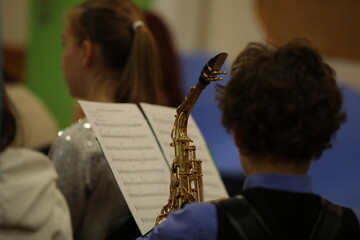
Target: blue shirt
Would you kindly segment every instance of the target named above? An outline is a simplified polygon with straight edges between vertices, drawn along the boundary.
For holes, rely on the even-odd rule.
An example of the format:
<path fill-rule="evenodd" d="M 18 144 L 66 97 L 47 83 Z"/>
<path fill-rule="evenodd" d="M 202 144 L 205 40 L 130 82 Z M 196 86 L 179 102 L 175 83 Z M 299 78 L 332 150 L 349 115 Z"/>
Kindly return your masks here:
<path fill-rule="evenodd" d="M 147 239 L 152 240 L 216 240 L 217 236 L 217 216 L 216 205 L 209 203 L 195 203 L 187 205 L 181 210 L 171 212 L 166 221 L 157 226 L 146 236 L 137 238 L 137 240 L 143 240 Z M 244 189 L 256 187 L 261 187 L 276 190 L 304 193 L 312 193 L 311 182 L 311 177 L 304 175 L 289 175 L 267 174 L 254 174 L 246 178 L 244 185 Z"/>

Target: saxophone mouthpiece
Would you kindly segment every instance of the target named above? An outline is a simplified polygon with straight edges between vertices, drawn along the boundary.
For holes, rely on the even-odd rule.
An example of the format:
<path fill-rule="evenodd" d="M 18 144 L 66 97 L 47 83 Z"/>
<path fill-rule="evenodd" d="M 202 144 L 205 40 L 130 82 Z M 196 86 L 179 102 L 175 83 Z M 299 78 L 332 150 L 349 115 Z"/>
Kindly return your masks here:
<path fill-rule="evenodd" d="M 227 72 L 220 72 L 221 68 L 225 62 L 226 58 L 227 58 L 228 54 L 224 52 L 217 54 L 215 57 L 211 58 L 203 68 L 200 75 L 199 80 L 199 82 L 203 85 L 204 89 L 211 81 L 220 81 L 224 79 L 222 78 L 217 78 L 217 75 L 222 74 L 227 74 Z"/>
<path fill-rule="evenodd" d="M 212 71 L 219 71 L 225 62 L 226 58 L 227 58 L 228 54 L 224 52 L 223 52 L 221 53 L 220 53 L 208 61 L 208 64 L 211 69 L 212 67 Z"/>

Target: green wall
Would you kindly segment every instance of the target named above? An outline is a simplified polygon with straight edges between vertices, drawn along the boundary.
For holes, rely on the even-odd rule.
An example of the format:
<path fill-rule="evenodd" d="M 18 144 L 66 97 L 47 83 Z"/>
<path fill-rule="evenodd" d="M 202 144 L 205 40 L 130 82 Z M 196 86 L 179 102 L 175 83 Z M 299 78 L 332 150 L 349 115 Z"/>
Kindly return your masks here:
<path fill-rule="evenodd" d="M 73 109 L 73 100 L 68 91 L 60 66 L 62 52 L 61 41 L 61 35 L 64 27 L 65 17 L 65 10 L 79 3 L 83 2 L 83 0 L 55 0 L 49 1 L 37 0 L 33 0 L 31 4 L 30 24 L 29 31 L 29 43 L 27 47 L 26 67 L 25 71 L 27 84 L 44 102 L 48 107 L 56 119 L 59 127 L 61 129 L 71 124 Z M 144 8 L 149 8 L 151 5 L 151 0 L 133 0 L 139 5 Z"/>

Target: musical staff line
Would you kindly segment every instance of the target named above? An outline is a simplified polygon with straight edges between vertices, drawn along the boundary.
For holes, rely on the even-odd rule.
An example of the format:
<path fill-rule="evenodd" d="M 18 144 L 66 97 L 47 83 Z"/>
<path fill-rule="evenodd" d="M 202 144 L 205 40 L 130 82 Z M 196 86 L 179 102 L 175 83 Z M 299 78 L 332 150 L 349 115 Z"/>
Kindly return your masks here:
<path fill-rule="evenodd" d="M 125 110 L 114 108 L 96 108 L 96 111 L 99 112 L 103 112 L 118 113 L 123 113 L 124 111 Z"/>
<path fill-rule="evenodd" d="M 154 222 L 155 222 L 155 217 L 152 218 L 148 217 L 146 218 L 141 218 L 141 220 L 143 223 Z"/>
<path fill-rule="evenodd" d="M 120 162 L 142 162 L 155 161 L 160 160 L 156 157 L 143 157 L 145 158 L 139 157 L 134 157 L 132 158 L 112 158 L 113 161 Z"/>
<path fill-rule="evenodd" d="M 143 134 L 137 135 L 117 135 L 113 134 L 115 135 L 107 134 L 102 134 L 100 135 L 104 138 L 116 138 L 123 139 L 121 138 L 126 139 L 143 139 L 147 138 L 147 135 Z"/>
<path fill-rule="evenodd" d="M 148 210 L 157 209 L 161 209 L 163 206 L 163 204 L 158 204 L 156 205 L 135 205 L 135 208 L 138 210 Z"/>
<path fill-rule="evenodd" d="M 101 127 L 122 127 L 120 128 L 127 127 L 139 127 L 142 125 L 139 123 L 122 123 L 124 124 L 120 123 L 103 123 L 95 122 L 96 126 Z"/>
<path fill-rule="evenodd" d="M 169 195 L 168 192 L 154 192 L 152 193 L 129 193 L 130 197 L 135 198 L 151 197 L 165 196 L 166 198 Z"/>
<path fill-rule="evenodd" d="M 209 187 L 218 188 L 219 186 L 219 184 L 218 183 L 210 182 L 206 182 L 203 184 L 207 187 Z"/>
<path fill-rule="evenodd" d="M 159 119 L 159 118 L 154 117 L 153 120 L 155 122 L 165 124 L 163 123 L 171 125 L 171 127 L 174 123 L 174 120 Z"/>
<path fill-rule="evenodd" d="M 160 173 L 166 171 L 163 169 L 135 169 L 133 170 L 118 170 L 119 173 L 124 174 L 130 174 L 147 173 Z"/>
<path fill-rule="evenodd" d="M 154 149 L 153 146 L 130 146 L 126 147 L 122 146 L 106 146 L 106 149 L 109 150 L 134 150 L 138 151 L 143 150 L 150 150 Z"/>
<path fill-rule="evenodd" d="M 130 181 L 125 181 L 123 182 L 125 186 L 129 186 L 140 185 L 161 185 L 166 184 L 164 185 L 169 185 L 169 182 L 167 181 L 140 181 L 136 182 Z"/>

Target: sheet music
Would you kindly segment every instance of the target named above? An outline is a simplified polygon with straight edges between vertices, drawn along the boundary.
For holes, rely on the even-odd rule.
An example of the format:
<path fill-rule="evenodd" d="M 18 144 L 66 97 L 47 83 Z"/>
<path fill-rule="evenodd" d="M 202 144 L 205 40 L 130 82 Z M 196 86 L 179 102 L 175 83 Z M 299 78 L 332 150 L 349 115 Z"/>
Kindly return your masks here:
<path fill-rule="evenodd" d="M 142 234 L 148 232 L 155 224 L 155 220 L 161 209 L 167 202 L 169 195 L 169 167 L 149 126 L 137 105 L 132 104 L 99 103 L 84 101 L 79 101 L 82 108 L 94 131 L 102 149 L 131 212 Z"/>
<path fill-rule="evenodd" d="M 196 158 L 202 160 L 202 164 L 203 180 L 205 201 L 228 197 L 227 192 L 216 166 L 210 154 L 205 141 L 199 129 L 191 115 L 188 121 L 188 129 L 187 127 L 188 136 L 194 141 L 191 144 L 196 146 Z M 162 148 L 170 167 L 174 157 L 174 148 L 169 145 L 172 141 L 171 136 L 171 131 L 175 120 L 176 108 L 149 104 L 145 103 L 139 103 L 155 133 Z"/>

